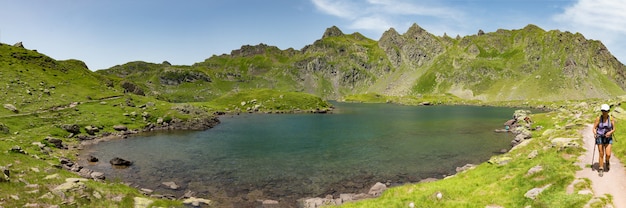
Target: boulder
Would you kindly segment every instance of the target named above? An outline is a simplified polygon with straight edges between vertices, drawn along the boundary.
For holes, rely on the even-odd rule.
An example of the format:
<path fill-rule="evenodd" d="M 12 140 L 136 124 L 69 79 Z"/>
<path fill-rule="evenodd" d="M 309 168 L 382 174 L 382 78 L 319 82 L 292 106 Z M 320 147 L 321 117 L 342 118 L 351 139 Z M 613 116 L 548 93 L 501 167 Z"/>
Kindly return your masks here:
<path fill-rule="evenodd" d="M 24 48 L 24 46 L 22 42 L 21 41 L 16 43 L 12 46 L 17 47 Z"/>
<path fill-rule="evenodd" d="M 46 137 L 44 140 L 50 143 L 51 144 L 52 144 L 57 148 L 61 148 L 65 147 L 63 145 L 63 141 L 61 139 L 50 137 Z"/>
<path fill-rule="evenodd" d="M 99 160 L 98 158 L 92 155 L 90 155 L 87 157 L 87 161 L 90 162 L 98 162 Z"/>
<path fill-rule="evenodd" d="M 17 146 L 13 146 L 10 150 L 10 152 L 17 153 L 26 154 L 26 153 L 21 147 L 16 145 Z"/>
<path fill-rule="evenodd" d="M 105 176 L 104 173 L 100 172 L 92 172 L 90 175 L 92 179 L 97 180 L 105 180 Z"/>
<path fill-rule="evenodd" d="M 80 134 L 80 127 L 76 124 L 66 124 L 62 125 L 62 128 L 66 131 L 73 134 Z"/>
<path fill-rule="evenodd" d="M 187 205 L 191 205 L 195 207 L 198 207 L 202 205 L 203 204 L 210 205 L 211 203 L 211 201 L 206 199 L 191 197 L 184 200 L 183 199 L 183 203 Z"/>
<path fill-rule="evenodd" d="M 550 184 L 549 184 L 545 186 L 540 188 L 534 188 L 525 193 L 525 197 L 533 200 L 546 189 L 550 187 L 552 185 Z"/>
<path fill-rule="evenodd" d="M 511 157 L 503 156 L 494 156 L 487 162 L 491 164 L 504 165 L 508 164 L 512 159 Z"/>
<path fill-rule="evenodd" d="M 380 196 L 384 190 L 385 191 L 387 188 L 387 186 L 385 184 L 378 182 L 373 186 L 371 187 L 368 193 L 368 194 L 377 197 L 375 196 Z"/>
<path fill-rule="evenodd" d="M 162 184 L 167 187 L 173 190 L 176 190 L 180 187 L 174 182 L 163 182 Z"/>
<path fill-rule="evenodd" d="M 117 131 L 126 131 L 129 129 L 124 125 L 116 125 L 112 127 L 114 128 L 113 129 Z"/>
<path fill-rule="evenodd" d="M 118 157 L 116 157 L 112 159 L 111 158 L 110 163 L 111 165 L 122 166 L 131 166 L 132 164 L 132 162 Z"/>
<path fill-rule="evenodd" d="M 462 167 L 457 167 L 456 170 L 457 173 L 462 172 L 466 170 L 474 169 L 477 166 L 473 164 L 467 164 Z"/>
<path fill-rule="evenodd" d="M 19 111 L 14 105 L 10 104 L 5 104 L 2 106 L 6 109 L 11 111 L 15 113 L 19 113 Z"/>
<path fill-rule="evenodd" d="M 95 133 L 99 132 L 99 128 L 95 127 L 91 125 L 87 126 L 84 127 L 84 128 L 87 134 L 91 135 L 95 135 Z"/>
<path fill-rule="evenodd" d="M 0 123 L 0 133 L 8 134 L 10 131 L 9 127 L 2 123 Z"/>
<path fill-rule="evenodd" d="M 552 147 L 556 147 L 560 149 L 571 147 L 579 147 L 580 145 L 576 142 L 577 138 L 555 138 L 551 140 Z"/>
<path fill-rule="evenodd" d="M 533 159 L 538 155 L 538 151 L 537 150 L 533 150 L 527 157 L 529 159 Z"/>
<path fill-rule="evenodd" d="M 4 166 L 0 166 L 0 182 L 8 182 L 10 179 L 10 172 L 9 168 Z"/>
<path fill-rule="evenodd" d="M 537 166 L 532 167 L 534 168 L 529 169 L 526 175 L 528 175 L 526 176 L 532 175 L 543 170 L 543 167 L 541 165 L 537 165 Z"/>

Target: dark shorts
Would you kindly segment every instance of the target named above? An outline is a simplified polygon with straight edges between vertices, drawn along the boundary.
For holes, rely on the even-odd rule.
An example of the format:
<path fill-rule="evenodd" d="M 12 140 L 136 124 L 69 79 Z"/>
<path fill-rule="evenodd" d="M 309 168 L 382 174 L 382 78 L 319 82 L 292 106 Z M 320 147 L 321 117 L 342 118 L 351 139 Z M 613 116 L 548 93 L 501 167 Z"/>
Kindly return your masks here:
<path fill-rule="evenodd" d="M 598 136 L 596 138 L 596 143 L 597 145 L 602 144 L 611 144 L 613 143 L 613 139 L 612 137 Z"/>

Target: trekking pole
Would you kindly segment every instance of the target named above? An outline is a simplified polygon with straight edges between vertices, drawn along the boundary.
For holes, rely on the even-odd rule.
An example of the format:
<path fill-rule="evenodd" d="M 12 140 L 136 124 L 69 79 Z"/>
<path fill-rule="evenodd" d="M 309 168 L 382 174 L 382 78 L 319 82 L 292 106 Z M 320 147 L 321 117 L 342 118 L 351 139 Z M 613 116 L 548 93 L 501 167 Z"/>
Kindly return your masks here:
<path fill-rule="evenodd" d="M 594 144 L 593 147 L 594 145 L 594 149 L 592 153 L 591 170 L 592 169 L 593 171 L 594 167 L 593 169 L 593 163 L 595 156 L 595 150 L 597 145 Z"/>

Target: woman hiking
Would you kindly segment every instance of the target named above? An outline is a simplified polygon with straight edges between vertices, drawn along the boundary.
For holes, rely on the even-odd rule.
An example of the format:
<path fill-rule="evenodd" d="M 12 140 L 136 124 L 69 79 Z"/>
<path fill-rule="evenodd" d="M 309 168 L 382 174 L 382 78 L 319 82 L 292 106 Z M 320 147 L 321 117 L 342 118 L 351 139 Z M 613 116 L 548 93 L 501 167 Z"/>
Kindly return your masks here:
<path fill-rule="evenodd" d="M 596 119 L 594 123 L 593 129 L 594 137 L 596 141 L 595 143 L 599 151 L 599 163 L 598 170 L 601 177 L 606 165 L 606 171 L 610 168 L 609 162 L 611 154 L 611 146 L 613 142 L 613 134 L 615 131 L 614 119 L 611 118 L 609 114 L 610 106 L 606 104 L 602 104 L 600 110 L 601 108 L 601 116 Z"/>

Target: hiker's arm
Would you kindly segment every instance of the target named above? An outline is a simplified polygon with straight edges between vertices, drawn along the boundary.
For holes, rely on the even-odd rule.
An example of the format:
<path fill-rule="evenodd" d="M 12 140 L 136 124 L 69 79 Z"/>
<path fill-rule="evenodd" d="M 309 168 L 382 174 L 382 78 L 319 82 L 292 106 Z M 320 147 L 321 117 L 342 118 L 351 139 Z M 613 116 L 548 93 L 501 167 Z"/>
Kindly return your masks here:
<path fill-rule="evenodd" d="M 615 126 L 614 119 L 611 119 L 612 130 L 606 133 L 606 137 L 611 137 L 612 135 L 615 131 L 616 130 Z"/>

